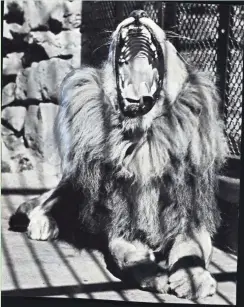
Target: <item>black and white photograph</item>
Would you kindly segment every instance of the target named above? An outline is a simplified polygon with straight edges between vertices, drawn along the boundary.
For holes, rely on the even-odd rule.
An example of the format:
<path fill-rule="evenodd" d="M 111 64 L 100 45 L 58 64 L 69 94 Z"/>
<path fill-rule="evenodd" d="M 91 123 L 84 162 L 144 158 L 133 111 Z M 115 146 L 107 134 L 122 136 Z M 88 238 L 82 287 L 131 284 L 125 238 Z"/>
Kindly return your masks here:
<path fill-rule="evenodd" d="M 104 1 L 60 0 L 5 0 L 1 3 L 2 29 L 1 184 L 2 230 L 2 297 L 42 298 L 75 299 L 84 304 L 87 300 L 116 302 L 222 305 L 237 305 L 238 236 L 241 170 L 242 107 L 244 99 L 244 2 Z"/>

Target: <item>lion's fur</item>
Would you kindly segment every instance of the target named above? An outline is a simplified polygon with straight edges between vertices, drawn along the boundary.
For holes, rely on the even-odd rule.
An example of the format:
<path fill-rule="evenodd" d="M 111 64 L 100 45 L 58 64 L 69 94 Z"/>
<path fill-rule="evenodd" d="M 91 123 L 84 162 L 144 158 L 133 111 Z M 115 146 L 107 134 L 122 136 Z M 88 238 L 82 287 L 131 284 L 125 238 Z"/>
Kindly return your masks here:
<path fill-rule="evenodd" d="M 194 233 L 194 229 L 204 226 L 213 236 L 219 223 L 219 215 L 215 201 L 216 173 L 225 161 L 226 151 L 222 122 L 219 116 L 219 98 L 214 84 L 206 73 L 195 71 L 188 68 L 186 77 L 173 102 L 164 90 L 154 108 L 142 118 L 124 118 L 116 108 L 117 100 L 117 92 L 113 66 L 109 59 L 100 69 L 85 67 L 75 70 L 66 77 L 61 88 L 60 99 L 61 106 L 56 125 L 61 157 L 63 162 L 63 178 L 71 181 L 75 190 L 80 192 L 83 200 L 81 206 L 80 221 L 94 232 L 104 231 L 111 237 L 121 236 L 129 240 L 139 238 L 153 247 L 163 248 L 180 233 Z"/>

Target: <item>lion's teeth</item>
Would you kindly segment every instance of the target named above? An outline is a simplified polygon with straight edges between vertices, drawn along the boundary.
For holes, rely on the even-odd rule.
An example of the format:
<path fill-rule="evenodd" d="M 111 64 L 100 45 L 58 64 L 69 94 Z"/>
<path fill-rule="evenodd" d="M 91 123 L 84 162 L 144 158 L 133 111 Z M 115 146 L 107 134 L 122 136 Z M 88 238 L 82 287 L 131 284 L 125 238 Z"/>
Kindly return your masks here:
<path fill-rule="evenodd" d="M 158 72 L 157 68 L 153 68 L 153 76 L 156 77 L 158 76 Z"/>
<path fill-rule="evenodd" d="M 156 47 L 152 44 L 151 43 L 150 47 L 153 52 L 157 51 L 156 50 Z"/>
<path fill-rule="evenodd" d="M 153 82 L 153 85 L 152 85 L 150 94 L 153 95 L 155 94 L 157 87 L 156 82 Z"/>
<path fill-rule="evenodd" d="M 139 88 L 140 97 L 141 96 L 148 96 L 149 94 L 149 90 L 147 84 L 145 82 L 141 82 Z"/>

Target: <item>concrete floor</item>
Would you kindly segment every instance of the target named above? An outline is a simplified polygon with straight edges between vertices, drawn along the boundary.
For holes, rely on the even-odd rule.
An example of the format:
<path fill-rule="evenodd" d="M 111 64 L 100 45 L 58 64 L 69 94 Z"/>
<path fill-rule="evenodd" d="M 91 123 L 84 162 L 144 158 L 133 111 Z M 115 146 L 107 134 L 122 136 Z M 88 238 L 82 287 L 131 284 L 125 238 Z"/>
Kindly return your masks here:
<path fill-rule="evenodd" d="M 72 298 L 83 298 L 102 299 L 124 301 L 182 303 L 194 303 L 183 299 L 179 299 L 172 295 L 161 295 L 135 289 L 129 287 L 111 274 L 107 269 L 103 256 L 98 250 L 92 250 L 86 249 L 78 250 L 66 243 L 57 241 L 51 242 L 41 242 L 29 240 L 24 233 L 13 232 L 8 230 L 8 220 L 10 215 L 17 207 L 22 202 L 28 197 L 20 195 L 2 195 L 2 295 L 11 296 L 63 297 Z M 217 294 L 200 301 L 198 303 L 209 304 L 217 304 L 236 305 L 236 279 L 237 261 L 236 257 L 232 255 L 215 248 L 210 270 L 214 275 L 218 282 L 218 290 Z"/>

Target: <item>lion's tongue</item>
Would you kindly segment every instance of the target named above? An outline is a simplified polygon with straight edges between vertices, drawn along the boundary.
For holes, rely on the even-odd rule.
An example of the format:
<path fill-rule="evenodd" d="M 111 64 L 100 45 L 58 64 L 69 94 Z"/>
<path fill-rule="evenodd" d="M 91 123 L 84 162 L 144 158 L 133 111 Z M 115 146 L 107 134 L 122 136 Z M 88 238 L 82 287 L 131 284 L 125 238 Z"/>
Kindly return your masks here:
<path fill-rule="evenodd" d="M 154 86 L 157 70 L 152 68 L 151 64 L 149 64 L 147 57 L 142 57 L 138 56 L 130 60 L 128 69 L 128 73 L 130 77 L 130 80 L 124 88 L 124 98 L 133 100 L 139 102 L 143 96 L 147 96 L 152 97 L 153 95 Z"/>
<path fill-rule="evenodd" d="M 134 100 L 139 102 L 140 98 L 144 96 L 150 96 L 150 94 L 146 83 L 145 82 L 141 82 L 138 88 L 134 88 L 136 87 L 132 85 L 134 84 L 129 84 L 125 90 L 125 98 L 128 99 Z"/>

